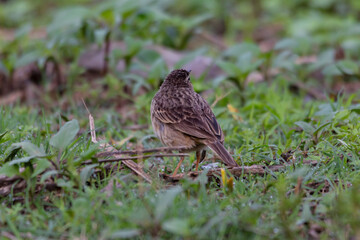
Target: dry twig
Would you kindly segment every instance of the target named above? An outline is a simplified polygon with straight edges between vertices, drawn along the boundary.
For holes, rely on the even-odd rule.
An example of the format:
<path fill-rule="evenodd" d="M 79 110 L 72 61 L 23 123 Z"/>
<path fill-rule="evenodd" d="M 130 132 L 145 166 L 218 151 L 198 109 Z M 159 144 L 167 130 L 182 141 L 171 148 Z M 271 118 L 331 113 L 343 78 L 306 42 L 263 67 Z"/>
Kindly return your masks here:
<path fill-rule="evenodd" d="M 190 155 L 181 153 L 176 154 L 172 154 L 171 153 L 167 154 L 162 154 L 146 155 L 142 155 L 130 157 L 122 157 L 110 159 L 104 159 L 98 160 L 99 163 L 112 162 L 117 162 L 127 160 L 133 160 L 144 159 L 154 157 L 181 157 L 183 156 L 186 157 Z M 90 164 L 94 163 L 90 160 L 86 161 L 85 161 L 81 164 L 87 165 L 85 164 Z M 113 156 L 115 156 L 115 154 L 110 155 Z"/>
<path fill-rule="evenodd" d="M 160 148 L 156 148 L 137 150 L 127 150 L 103 152 L 97 154 L 96 157 L 101 157 L 112 156 L 116 153 L 117 154 L 132 155 L 139 154 L 152 153 L 163 152 L 167 153 L 173 151 L 179 151 L 187 149 L 184 147 L 158 147 Z M 180 156 L 179 154 L 178 156 Z"/>
<path fill-rule="evenodd" d="M 126 160 L 122 160 L 122 163 L 125 165 L 148 182 L 151 183 L 152 181 L 149 175 L 144 172 L 140 166 L 130 159 L 128 157 Z M 91 134 L 91 139 L 93 143 L 98 143 L 96 136 L 95 129 L 94 120 L 84 101 L 85 100 L 82 100 L 84 105 L 87 110 L 89 117 L 90 130 Z M 113 151 L 114 152 L 118 151 L 115 148 L 108 144 L 100 144 L 100 147 L 104 148 L 105 151 L 109 152 Z M 116 154 L 116 153 L 112 155 L 115 159 L 118 159 L 124 157 L 120 154 Z"/>

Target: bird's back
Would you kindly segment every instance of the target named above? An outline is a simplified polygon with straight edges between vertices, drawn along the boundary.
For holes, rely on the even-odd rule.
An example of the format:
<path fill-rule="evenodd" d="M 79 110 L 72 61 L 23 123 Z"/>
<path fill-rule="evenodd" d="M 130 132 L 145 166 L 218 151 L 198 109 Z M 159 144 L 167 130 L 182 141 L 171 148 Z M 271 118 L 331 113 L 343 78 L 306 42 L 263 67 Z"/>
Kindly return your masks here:
<path fill-rule="evenodd" d="M 192 89 L 188 88 L 177 88 L 175 92 L 172 88 L 166 88 L 160 90 L 153 98 L 151 106 L 151 110 L 152 118 L 157 118 L 165 124 L 170 124 L 179 131 L 183 131 L 185 134 L 202 139 L 207 142 L 219 141 L 222 143 L 224 140 L 224 135 L 210 107 L 204 98 Z M 191 131 L 196 130 L 198 131 Z"/>

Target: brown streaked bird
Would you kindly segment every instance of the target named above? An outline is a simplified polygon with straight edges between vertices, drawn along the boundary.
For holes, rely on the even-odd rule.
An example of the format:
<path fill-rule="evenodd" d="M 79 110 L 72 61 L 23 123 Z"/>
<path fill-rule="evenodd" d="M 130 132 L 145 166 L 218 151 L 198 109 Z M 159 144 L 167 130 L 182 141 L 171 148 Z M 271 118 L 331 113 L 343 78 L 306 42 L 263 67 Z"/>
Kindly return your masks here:
<path fill-rule="evenodd" d="M 196 151 L 196 170 L 197 172 L 200 159 L 205 157 L 205 151 L 200 158 L 200 151 L 207 146 L 218 155 L 225 164 L 229 166 L 238 166 L 224 146 L 224 135 L 208 103 L 197 93 L 193 89 L 190 79 L 190 71 L 179 69 L 171 72 L 166 78 L 151 102 L 151 120 L 154 131 L 164 145 L 171 147 L 183 147 L 187 149 L 182 152 Z M 173 173 L 175 176 L 185 157 L 181 157 L 180 161 Z"/>

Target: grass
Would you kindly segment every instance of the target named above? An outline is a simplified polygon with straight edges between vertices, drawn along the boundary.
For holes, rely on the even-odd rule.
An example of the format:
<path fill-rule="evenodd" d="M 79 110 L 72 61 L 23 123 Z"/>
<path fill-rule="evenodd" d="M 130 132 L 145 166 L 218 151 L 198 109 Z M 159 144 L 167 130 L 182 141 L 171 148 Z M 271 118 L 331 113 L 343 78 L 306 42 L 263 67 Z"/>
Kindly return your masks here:
<path fill-rule="evenodd" d="M 0 40 L 0 102 L 13 92 L 23 92 L 22 99 L 0 107 L 0 232 L 2 239 L 118 239 L 122 238 L 153 239 L 356 239 L 360 237 L 360 178 L 360 126 L 359 82 L 358 5 L 355 0 L 340 4 L 335 1 L 324 1 L 320 4 L 303 2 L 269 1 L 238 2 L 229 0 L 227 5 L 220 5 L 215 1 L 176 1 L 170 4 L 165 1 L 142 1 L 114 1 L 100 2 L 84 0 L 62 2 L 51 4 L 38 0 L 31 6 L 24 1 L 0 3 L 1 28 L 11 28 L 15 35 Z M 204 96 L 210 104 L 216 102 L 213 110 L 226 136 L 225 143 L 241 166 L 259 165 L 263 166 L 284 165 L 281 171 L 267 171 L 266 175 L 248 174 L 235 178 L 228 173 L 208 179 L 205 170 L 196 180 L 185 178 L 175 185 L 159 178 L 159 173 L 170 173 L 178 162 L 177 158 L 151 158 L 138 162 L 154 181 L 149 184 L 120 164 L 114 164 L 110 170 L 103 164 L 96 164 L 99 145 L 90 141 L 88 115 L 80 99 L 84 98 L 95 120 L 97 136 L 119 149 L 131 149 L 160 147 L 161 143 L 154 137 L 149 118 L 150 103 L 163 78 L 170 70 L 164 57 L 148 47 L 153 45 L 163 46 L 182 52 L 184 58 L 174 64 L 180 67 L 199 55 L 213 60 L 213 65 L 222 71 L 221 75 L 192 77 L 194 88 Z M 106 47 L 109 41 L 125 43 L 126 48 L 109 52 L 102 60 L 106 62 L 106 68 L 94 73 L 81 64 L 80 58 L 92 45 Z M 7 190 L 2 186 L 3 174 L 17 179 Z M 29 64 L 34 64 L 37 75 L 20 78 Z M 194 159 L 193 154 L 184 161 L 182 172 L 188 171 Z M 32 30 L 46 29 L 46 37 L 34 38 Z M 248 80 L 254 72 L 262 77 L 259 82 Z M 20 191 L 16 189 L 23 179 L 27 183 Z M 270 50 L 263 50 L 271 41 L 276 41 Z M 83 161 L 93 160 L 94 164 L 83 166 Z M 124 69 L 118 69 L 118 61 L 123 61 Z"/>
<path fill-rule="evenodd" d="M 305 103 L 302 95 L 296 96 L 287 90 L 286 82 L 280 79 L 269 85 L 265 83 L 247 88 L 247 103 L 243 106 L 238 106 L 235 95 L 230 95 L 221 101 L 214 109 L 226 134 L 226 144 L 234 151 L 236 160 L 242 165 L 262 164 L 268 165 L 285 163 L 281 154 L 291 150 L 293 153 L 289 164 L 283 171 L 270 173 L 264 176 L 247 175 L 235 180 L 233 190 L 222 187 L 202 175 L 196 180 L 185 179 L 177 186 L 169 186 L 163 181 L 155 178 L 154 184 L 146 184 L 125 169 L 101 178 L 89 175 L 83 180 L 82 171 L 76 171 L 73 164 L 82 156 L 90 153 L 94 146 L 89 142 L 86 112 L 79 108 L 69 111 L 79 119 L 82 134 L 78 135 L 62 152 L 60 158 L 68 161 L 59 169 L 70 174 L 66 177 L 55 176 L 55 182 L 63 187 L 60 192 L 49 192 L 44 189 L 32 196 L 30 186 L 23 193 L 10 195 L 2 200 L 0 216 L 3 231 L 11 232 L 18 237 L 31 238 L 37 236 L 54 239 L 86 236 L 91 239 L 106 239 L 127 237 L 194 238 L 287 238 L 310 237 L 320 231 L 320 238 L 334 237 L 340 239 L 356 235 L 360 209 L 358 204 L 359 172 L 359 130 L 358 115 L 351 104 L 342 101 L 325 103 L 317 102 Z M 9 131 L 2 137 L 1 158 L 6 158 L 12 143 L 30 141 L 54 159 L 59 152 L 48 142 L 63 122 L 58 114 L 38 114 L 38 110 L 16 106 L 2 108 L 1 132 Z M 106 120 L 107 110 L 102 110 L 101 117 L 96 117 L 96 125 L 101 125 L 100 133 L 109 129 L 117 131 L 109 136 L 119 141 L 118 137 L 130 134 L 120 127 L 115 129 L 111 122 Z M 147 129 L 133 133 L 136 137 L 131 140 L 135 144 L 152 132 Z M 230 113 L 223 104 L 230 101 L 239 112 Z M 324 118 L 329 123 L 314 135 L 305 126 L 315 129 L 323 125 Z M 23 196 L 26 204 L 14 203 L 15 196 Z M 312 167 L 302 162 L 306 160 L 316 160 L 318 164 Z M 159 164 L 153 159 L 147 159 L 144 165 Z M 165 159 L 171 169 L 177 164 L 169 159 Z M 16 154 L 16 158 L 29 156 L 22 151 Z"/>

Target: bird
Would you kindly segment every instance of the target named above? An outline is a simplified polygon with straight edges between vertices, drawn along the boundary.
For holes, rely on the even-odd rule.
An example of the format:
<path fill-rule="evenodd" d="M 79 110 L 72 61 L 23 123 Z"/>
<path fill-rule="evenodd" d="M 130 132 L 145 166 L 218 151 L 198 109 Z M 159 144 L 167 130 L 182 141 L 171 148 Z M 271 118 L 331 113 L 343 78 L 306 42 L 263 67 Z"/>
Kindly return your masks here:
<path fill-rule="evenodd" d="M 205 158 L 206 153 L 204 149 L 208 147 L 219 156 L 224 164 L 233 167 L 239 166 L 234 160 L 231 155 L 224 146 L 224 134 L 213 113 L 210 106 L 202 96 L 194 91 L 190 78 L 190 74 L 191 70 L 179 69 L 175 69 L 168 74 L 155 95 L 152 100 L 150 109 L 152 126 L 156 135 L 165 146 L 172 147 L 182 147 L 182 152 L 196 152 L 196 171 L 198 171 L 199 162 Z M 183 155 L 171 176 L 175 176 L 184 159 Z"/>

